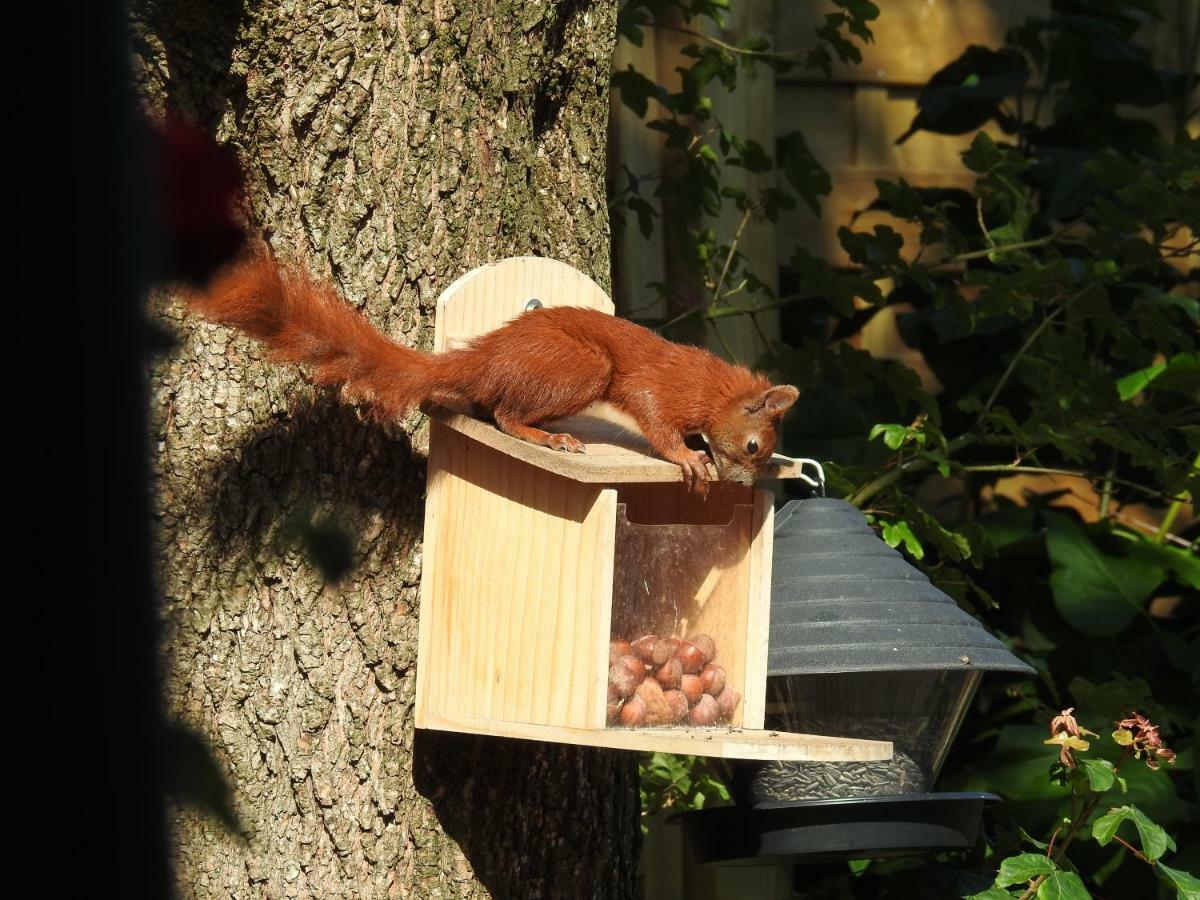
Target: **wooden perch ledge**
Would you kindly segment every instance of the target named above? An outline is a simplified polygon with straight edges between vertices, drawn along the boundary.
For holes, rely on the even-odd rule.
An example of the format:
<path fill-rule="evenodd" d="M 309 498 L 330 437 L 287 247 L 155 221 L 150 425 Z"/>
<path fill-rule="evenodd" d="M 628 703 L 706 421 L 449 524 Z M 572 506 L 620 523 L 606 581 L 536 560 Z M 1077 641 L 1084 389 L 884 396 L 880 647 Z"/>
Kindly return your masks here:
<path fill-rule="evenodd" d="M 586 454 L 571 454 L 531 444 L 501 432 L 494 424 L 438 407 L 424 409 L 431 418 L 459 433 L 514 458 L 549 472 L 583 483 L 667 483 L 683 481 L 680 468 L 674 464 L 655 457 L 643 437 L 605 420 L 581 416 L 565 419 L 548 426 L 550 430 L 567 432 L 583 441 L 587 449 Z M 770 469 L 761 477 L 765 479 L 801 478 L 802 461 L 775 453 Z"/>

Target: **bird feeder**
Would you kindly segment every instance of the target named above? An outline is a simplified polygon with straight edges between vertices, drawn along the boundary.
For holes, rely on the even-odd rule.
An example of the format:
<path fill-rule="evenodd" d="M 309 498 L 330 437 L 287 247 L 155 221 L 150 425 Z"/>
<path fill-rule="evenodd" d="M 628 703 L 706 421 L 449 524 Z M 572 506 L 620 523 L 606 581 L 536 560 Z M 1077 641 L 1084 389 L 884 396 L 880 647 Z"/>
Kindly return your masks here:
<path fill-rule="evenodd" d="M 989 794 L 930 794 L 951 744 L 985 673 L 1027 674 L 1033 671 L 920 572 L 874 534 L 861 512 L 842 500 L 818 498 L 788 503 L 776 516 L 766 718 L 767 727 L 823 731 L 892 742 L 896 751 L 890 760 L 848 764 L 781 760 L 733 767 L 731 780 L 737 807 L 682 816 L 699 856 L 706 861 L 788 856 L 805 861 L 928 852 L 973 846 L 984 801 L 999 799 Z M 716 837 L 730 829 L 732 816 L 747 838 L 737 844 Z"/>
<path fill-rule="evenodd" d="M 576 418 L 554 425 L 584 440 L 587 454 L 567 454 L 520 441 L 460 411 L 431 409 L 415 719 L 417 727 L 592 746 L 765 760 L 886 760 L 892 753 L 888 741 L 764 730 L 773 524 L 771 493 L 733 483 L 712 483 L 706 501 L 686 491 L 678 466 L 653 457 L 639 437 L 603 421 Z M 725 725 L 712 727 L 624 727 L 609 720 L 610 643 L 651 633 L 662 639 L 709 635 L 728 684 L 743 695 Z M 538 306 L 580 306 L 613 313 L 613 303 L 593 281 L 565 264 L 538 258 L 517 258 L 476 269 L 452 284 L 438 300 L 434 351 L 451 349 Z M 769 477 L 801 477 L 799 462 L 779 456 Z"/>

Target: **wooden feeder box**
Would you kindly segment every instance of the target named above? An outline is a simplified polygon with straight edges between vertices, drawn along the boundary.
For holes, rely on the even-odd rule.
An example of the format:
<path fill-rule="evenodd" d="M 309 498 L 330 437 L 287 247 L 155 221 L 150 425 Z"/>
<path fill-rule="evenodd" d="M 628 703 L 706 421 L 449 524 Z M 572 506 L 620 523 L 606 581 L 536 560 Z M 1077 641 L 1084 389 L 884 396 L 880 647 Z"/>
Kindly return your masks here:
<path fill-rule="evenodd" d="M 511 438 L 487 422 L 442 409 L 430 409 L 431 420 L 415 715 L 417 727 L 613 748 L 769 760 L 873 761 L 891 758 L 890 742 L 764 731 L 773 526 L 772 494 L 734 483 L 711 483 L 707 501 L 687 492 L 678 466 L 650 456 L 641 438 L 608 423 L 577 418 L 562 426 L 587 444 L 584 456 L 555 451 Z M 677 726 L 631 728 L 606 725 L 610 638 L 634 639 L 647 633 L 683 638 L 701 632 L 712 635 L 729 684 L 744 695 L 730 724 L 702 728 Z M 569 265 L 540 258 L 516 258 L 476 269 L 454 282 L 438 300 L 434 350 L 450 349 L 537 306 L 573 305 L 613 312 L 613 303 L 595 283 Z M 799 465 L 779 456 L 772 477 L 796 477 Z"/>

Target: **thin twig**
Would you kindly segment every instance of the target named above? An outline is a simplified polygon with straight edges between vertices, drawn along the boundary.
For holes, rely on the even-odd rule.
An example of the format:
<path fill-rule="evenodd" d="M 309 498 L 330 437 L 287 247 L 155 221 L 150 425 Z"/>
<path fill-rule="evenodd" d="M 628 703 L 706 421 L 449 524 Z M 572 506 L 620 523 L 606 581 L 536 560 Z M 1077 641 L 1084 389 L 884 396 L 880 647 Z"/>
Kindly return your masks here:
<path fill-rule="evenodd" d="M 977 424 L 981 422 L 986 414 L 990 409 L 1001 391 L 1013 373 L 1018 362 L 1042 332 L 1057 316 L 1064 309 L 1060 307 L 1047 316 L 1030 335 L 1021 347 L 1014 355 L 981 410 L 976 420 Z"/>
<path fill-rule="evenodd" d="M 720 299 L 723 286 L 735 256 L 738 244 L 755 208 L 750 206 L 745 211 L 732 239 L 721 273 L 712 292 L 713 296 L 708 302 L 694 306 L 677 315 L 655 329 L 661 331 L 673 326 L 691 316 L 706 310 Z"/>
<path fill-rule="evenodd" d="M 992 246 L 987 249 L 966 252 L 945 258 L 936 266 L 941 266 L 954 262 L 960 262 L 987 257 L 993 254 L 1000 254 L 1020 250 L 1045 246 L 1054 242 L 1065 233 L 1079 224 L 1083 220 L 1075 220 L 1052 233 L 1041 238 L 997 246 Z M 985 238 L 991 243 L 990 235 L 985 234 Z"/>
<path fill-rule="evenodd" d="M 1161 544 L 1169 533 L 1172 526 L 1181 509 L 1184 502 L 1182 498 L 1175 498 L 1169 507 L 1158 529 L 1152 539 L 1154 543 Z M 1199 454 L 1191 467 L 1195 470 L 1200 470 L 1200 455 Z"/>
<path fill-rule="evenodd" d="M 678 26 L 655 22 L 653 27 L 657 30 L 671 31 L 700 39 L 719 48 L 732 53 L 752 57 L 769 59 L 776 58 L 798 58 L 807 55 L 808 51 L 755 50 L 735 46 L 699 31 Z"/>

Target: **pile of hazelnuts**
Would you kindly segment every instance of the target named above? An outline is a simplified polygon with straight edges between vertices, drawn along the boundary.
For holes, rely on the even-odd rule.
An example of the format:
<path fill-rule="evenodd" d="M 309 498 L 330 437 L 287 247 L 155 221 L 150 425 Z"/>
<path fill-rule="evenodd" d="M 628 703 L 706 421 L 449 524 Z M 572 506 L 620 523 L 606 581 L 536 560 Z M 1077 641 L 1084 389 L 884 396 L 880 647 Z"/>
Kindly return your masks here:
<path fill-rule="evenodd" d="M 662 638 L 649 634 L 632 641 L 616 638 L 610 642 L 607 720 L 610 725 L 639 726 L 681 725 L 706 726 L 730 722 L 742 695 L 726 685 L 726 671 L 713 662 L 717 653 L 715 643 L 708 634 L 696 634 L 686 640 L 670 637 Z"/>

